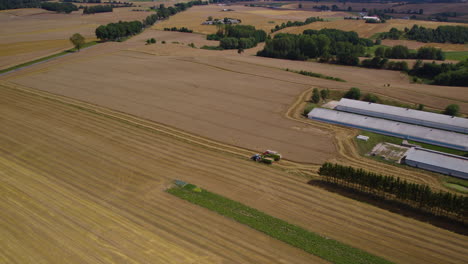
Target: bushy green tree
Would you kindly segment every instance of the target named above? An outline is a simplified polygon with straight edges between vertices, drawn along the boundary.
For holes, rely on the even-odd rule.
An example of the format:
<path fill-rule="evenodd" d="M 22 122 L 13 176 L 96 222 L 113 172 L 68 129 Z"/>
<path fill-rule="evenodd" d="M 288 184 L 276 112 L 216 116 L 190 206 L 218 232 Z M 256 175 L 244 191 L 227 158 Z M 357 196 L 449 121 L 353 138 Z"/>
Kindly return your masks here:
<path fill-rule="evenodd" d="M 76 33 L 71 36 L 73 37 L 70 37 L 70 40 L 74 46 L 79 52 L 81 48 L 82 48 L 85 43 L 85 39 L 81 34 L 77 33 Z"/>
<path fill-rule="evenodd" d="M 361 96 L 361 92 L 359 88 L 353 87 L 348 90 L 343 97 L 346 98 L 350 99 L 359 100 Z"/>
<path fill-rule="evenodd" d="M 323 89 L 320 91 L 320 95 L 323 100 L 327 100 L 329 98 L 330 92 L 328 88 L 327 89 Z"/>
<path fill-rule="evenodd" d="M 369 93 L 367 93 L 363 98 L 362 100 L 368 102 L 374 103 L 378 103 L 380 100 L 376 95 Z"/>
<path fill-rule="evenodd" d="M 458 115 L 460 110 L 459 105 L 455 104 L 451 104 L 447 106 L 444 111 L 443 114 L 452 116 L 456 116 Z"/>
<path fill-rule="evenodd" d="M 317 104 L 318 103 L 320 102 L 320 94 L 318 88 L 314 88 L 313 91 L 313 93 L 311 99 L 312 102 Z"/>

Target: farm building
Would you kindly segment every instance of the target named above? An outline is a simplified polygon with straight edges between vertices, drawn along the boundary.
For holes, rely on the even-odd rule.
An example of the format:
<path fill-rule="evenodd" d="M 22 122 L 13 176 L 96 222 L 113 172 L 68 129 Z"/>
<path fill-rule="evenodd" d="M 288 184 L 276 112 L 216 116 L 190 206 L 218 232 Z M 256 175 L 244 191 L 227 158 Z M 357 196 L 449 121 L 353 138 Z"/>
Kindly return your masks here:
<path fill-rule="evenodd" d="M 337 111 L 321 108 L 315 108 L 307 115 L 311 119 L 362 129 L 377 133 L 430 144 L 467 151 L 468 149 L 468 135 L 437 129 L 431 128 L 384 119 L 365 116 L 357 114 Z"/>
<path fill-rule="evenodd" d="M 435 128 L 452 131 L 463 133 L 468 133 L 468 119 L 464 118 L 455 117 L 434 113 L 398 107 L 360 101 L 343 98 L 339 102 L 335 109 L 337 110 L 360 114 L 370 116 L 388 119 L 398 121 Z"/>
<path fill-rule="evenodd" d="M 444 174 L 465 179 L 468 179 L 468 158 L 449 154 L 431 150 L 418 148 L 411 148 L 406 154 L 404 159 L 404 163 L 410 166 Z"/>

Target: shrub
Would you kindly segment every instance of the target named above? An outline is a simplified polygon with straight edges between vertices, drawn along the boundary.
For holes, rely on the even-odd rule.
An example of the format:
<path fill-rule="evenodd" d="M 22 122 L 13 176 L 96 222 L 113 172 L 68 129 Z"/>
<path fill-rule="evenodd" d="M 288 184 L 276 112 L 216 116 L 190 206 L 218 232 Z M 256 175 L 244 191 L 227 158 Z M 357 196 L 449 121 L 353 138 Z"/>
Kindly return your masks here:
<path fill-rule="evenodd" d="M 353 87 L 347 92 L 346 92 L 344 96 L 342 97 L 350 99 L 359 100 L 361 96 L 361 92 L 359 88 Z"/>

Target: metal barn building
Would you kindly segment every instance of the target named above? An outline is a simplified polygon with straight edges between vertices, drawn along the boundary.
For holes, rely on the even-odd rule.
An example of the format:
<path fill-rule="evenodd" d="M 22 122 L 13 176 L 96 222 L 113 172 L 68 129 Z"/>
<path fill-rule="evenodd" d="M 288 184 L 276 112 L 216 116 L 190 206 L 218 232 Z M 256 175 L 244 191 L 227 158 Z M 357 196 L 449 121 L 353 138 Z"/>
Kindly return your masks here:
<path fill-rule="evenodd" d="M 412 148 L 406 152 L 406 156 L 404 159 L 405 164 L 410 166 L 419 168 L 440 173 L 448 175 L 465 179 L 468 179 L 468 158 L 463 157 L 426 149 L 416 148 Z"/>
<path fill-rule="evenodd" d="M 343 98 L 339 102 L 335 109 L 337 110 L 360 114 L 408 123 L 430 127 L 463 133 L 468 133 L 468 119 L 464 118 L 454 117 L 446 115 L 404 108 L 385 105 L 354 100 Z"/>
<path fill-rule="evenodd" d="M 461 150 L 468 151 L 468 135 L 442 130 L 420 126 L 404 123 L 383 119 L 365 116 L 351 113 L 343 112 L 321 108 L 314 108 L 307 116 L 312 119 L 366 130 L 373 132 L 397 137 L 441 146 Z"/>

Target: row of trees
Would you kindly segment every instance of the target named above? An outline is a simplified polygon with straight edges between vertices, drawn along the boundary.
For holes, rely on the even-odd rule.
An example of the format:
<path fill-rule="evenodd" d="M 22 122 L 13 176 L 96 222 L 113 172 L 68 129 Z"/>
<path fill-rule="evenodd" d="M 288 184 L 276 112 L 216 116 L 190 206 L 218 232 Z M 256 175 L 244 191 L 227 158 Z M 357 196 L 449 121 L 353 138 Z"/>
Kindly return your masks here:
<path fill-rule="evenodd" d="M 101 3 L 101 0 L 61 0 L 61 2 L 67 2 L 82 3 Z"/>
<path fill-rule="evenodd" d="M 430 28 L 426 28 L 422 26 L 415 25 L 410 29 L 406 28 L 402 31 L 395 28 L 389 29 L 391 30 L 380 35 L 381 38 L 396 39 L 404 38 L 424 42 L 448 43 L 463 44 L 468 42 L 468 27 L 464 26 L 440 26 L 435 29 Z"/>
<path fill-rule="evenodd" d="M 368 193 L 385 200 L 395 200 L 413 207 L 427 211 L 435 215 L 442 215 L 457 219 L 462 221 L 466 221 L 468 216 L 468 196 L 458 195 L 443 191 L 433 191 L 429 186 L 414 183 L 410 183 L 405 180 L 401 180 L 399 177 L 387 176 L 366 171 L 362 169 L 356 169 L 352 167 L 329 163 L 324 163 L 319 169 L 318 174 L 322 176 L 325 181 L 346 187 L 364 193 Z"/>
<path fill-rule="evenodd" d="M 224 49 L 237 49 L 241 50 L 253 47 L 259 43 L 265 41 L 267 37 L 267 33 L 262 30 L 257 30 L 254 26 L 246 25 L 225 25 L 220 27 L 216 34 L 212 34 L 207 36 L 207 40 L 220 40 L 220 47 Z"/>
<path fill-rule="evenodd" d="M 90 14 L 108 12 L 113 12 L 113 7 L 110 5 L 97 5 L 95 6 L 85 6 L 83 9 L 83 14 Z"/>
<path fill-rule="evenodd" d="M 41 6 L 41 3 L 45 0 L 0 0 L 0 10 L 10 9 L 27 8 L 37 8 Z"/>
<path fill-rule="evenodd" d="M 359 65 L 359 56 L 363 56 L 365 52 L 365 47 L 372 46 L 373 42 L 367 39 L 359 38 L 356 32 L 348 32 L 335 29 L 323 29 L 321 30 L 306 30 L 301 35 L 287 34 L 281 33 L 276 35 L 273 39 L 267 41 L 264 49 L 258 52 L 257 55 L 267 57 L 292 59 L 293 60 L 306 60 L 310 58 L 318 58 L 324 62 L 334 59 L 338 63 L 348 65 Z"/>
<path fill-rule="evenodd" d="M 326 100 L 329 98 L 330 94 L 330 93 L 329 89 L 323 89 L 319 91 L 319 89 L 318 88 L 314 88 L 312 94 L 310 101 L 316 104 L 320 102 L 322 100 Z"/>
<path fill-rule="evenodd" d="M 204 5 L 209 2 L 203 1 L 191 1 L 184 3 L 179 3 L 175 4 L 175 7 L 171 7 L 167 8 L 162 4 L 158 7 L 156 14 L 153 14 L 145 18 L 142 22 L 135 20 L 136 21 L 124 22 L 120 21 L 117 23 L 110 23 L 106 25 L 102 25 L 98 27 L 95 31 L 96 37 L 101 40 L 119 40 L 122 38 L 134 35 L 140 33 L 145 27 L 153 25 L 156 21 L 167 18 L 169 16 L 185 10 L 190 7 L 194 5 Z"/>
<path fill-rule="evenodd" d="M 434 62 L 430 63 L 424 63 L 421 61 L 417 61 L 412 69 L 409 73 L 411 75 L 426 79 L 433 81 L 433 84 L 451 86 L 468 86 L 468 59 L 455 64 L 448 63 L 438 64 Z"/>
<path fill-rule="evenodd" d="M 125 22 L 120 21 L 117 23 L 110 23 L 106 25 L 102 25 L 97 28 L 95 32 L 97 38 L 101 40 L 119 40 L 125 37 L 131 36 L 140 33 L 143 29 L 143 23 L 139 21 L 135 21 Z"/>
<path fill-rule="evenodd" d="M 188 33 L 193 33 L 193 30 L 189 29 L 185 27 L 177 28 L 178 27 L 173 27 L 171 28 L 164 28 L 164 31 L 174 31 Z"/>
<path fill-rule="evenodd" d="M 324 21 L 324 20 L 318 17 L 308 17 L 304 22 L 298 21 L 288 21 L 287 23 L 283 23 L 280 25 L 276 25 L 275 28 L 271 29 L 271 33 L 275 32 L 288 27 L 294 27 L 301 26 L 313 23 L 314 22 L 320 21 Z"/>
<path fill-rule="evenodd" d="M 75 5 L 71 3 L 67 3 L 49 2 L 45 2 L 41 4 L 41 8 L 50 11 L 54 11 L 60 13 L 66 13 L 68 14 L 72 12 L 73 11 L 78 11 L 78 7 Z"/>
<path fill-rule="evenodd" d="M 403 61 L 390 61 L 386 58 L 382 58 L 377 56 L 376 57 L 369 59 L 365 59 L 361 61 L 361 65 L 362 67 L 378 69 L 385 69 L 397 71 L 401 71 L 408 72 L 409 68 L 407 62 Z"/>
<path fill-rule="evenodd" d="M 208 5 L 209 1 L 203 1 L 197 0 L 199 1 L 191 1 L 183 3 L 178 3 L 174 4 L 174 7 L 171 6 L 166 8 L 164 4 L 160 4 L 159 8 L 156 9 L 157 14 L 158 18 L 163 19 L 167 18 L 179 12 L 185 11 L 187 9 L 193 6 L 202 5 Z"/>

